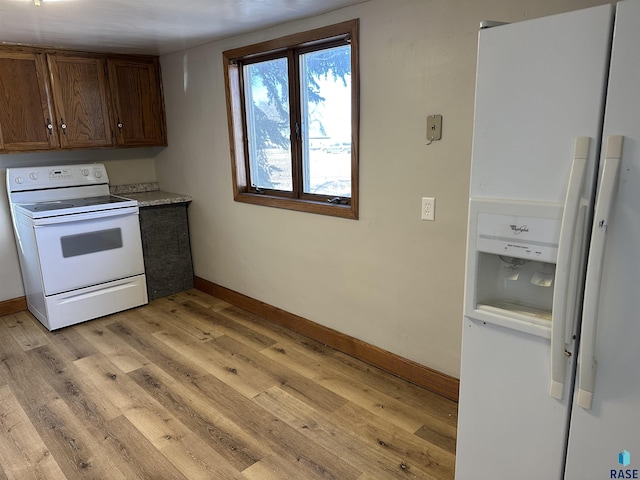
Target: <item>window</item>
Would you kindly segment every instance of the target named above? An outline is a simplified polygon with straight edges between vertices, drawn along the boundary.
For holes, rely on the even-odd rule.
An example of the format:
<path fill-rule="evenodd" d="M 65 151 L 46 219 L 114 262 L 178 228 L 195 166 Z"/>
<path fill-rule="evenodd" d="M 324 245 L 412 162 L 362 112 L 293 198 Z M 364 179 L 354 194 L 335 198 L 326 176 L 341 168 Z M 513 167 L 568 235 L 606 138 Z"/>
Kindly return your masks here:
<path fill-rule="evenodd" d="M 225 77 L 231 149 L 234 195 L 236 201 L 355 219 L 358 215 L 358 146 L 359 112 L 358 45 L 358 19 L 224 52 Z"/>

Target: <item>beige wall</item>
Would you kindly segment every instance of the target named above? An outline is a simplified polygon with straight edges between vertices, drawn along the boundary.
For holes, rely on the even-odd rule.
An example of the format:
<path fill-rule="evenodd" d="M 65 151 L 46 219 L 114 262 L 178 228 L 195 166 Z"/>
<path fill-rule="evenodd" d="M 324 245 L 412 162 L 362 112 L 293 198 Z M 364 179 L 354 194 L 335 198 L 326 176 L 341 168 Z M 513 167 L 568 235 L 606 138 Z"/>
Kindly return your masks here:
<path fill-rule="evenodd" d="M 445 373 L 458 377 L 459 366 L 468 183 L 472 129 L 477 30 L 481 19 L 517 21 L 603 3 L 597 0 L 466 0 L 375 0 L 325 15 L 210 44 L 162 58 L 170 146 L 156 157 L 156 170 L 161 186 L 193 195 L 194 201 L 189 210 L 195 273 L 201 277 L 335 329 Z M 361 20 L 361 115 L 360 220 L 350 221 L 233 202 L 221 53 L 227 49 L 357 17 Z M 436 113 L 443 114 L 443 139 L 425 147 L 426 115 Z M 437 197 L 436 222 L 420 221 L 420 197 Z"/>

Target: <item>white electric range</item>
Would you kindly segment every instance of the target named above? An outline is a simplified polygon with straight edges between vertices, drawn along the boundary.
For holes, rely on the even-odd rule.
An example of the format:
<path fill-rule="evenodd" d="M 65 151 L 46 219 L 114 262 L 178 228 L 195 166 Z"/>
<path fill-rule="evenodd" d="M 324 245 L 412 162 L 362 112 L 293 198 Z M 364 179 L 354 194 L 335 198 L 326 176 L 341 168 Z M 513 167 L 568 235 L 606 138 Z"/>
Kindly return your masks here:
<path fill-rule="evenodd" d="M 85 164 L 48 167 L 7 168 L 7 189 L 28 308 L 50 331 L 148 303 L 138 215 L 137 201 L 110 195 L 107 172 L 103 164 Z"/>

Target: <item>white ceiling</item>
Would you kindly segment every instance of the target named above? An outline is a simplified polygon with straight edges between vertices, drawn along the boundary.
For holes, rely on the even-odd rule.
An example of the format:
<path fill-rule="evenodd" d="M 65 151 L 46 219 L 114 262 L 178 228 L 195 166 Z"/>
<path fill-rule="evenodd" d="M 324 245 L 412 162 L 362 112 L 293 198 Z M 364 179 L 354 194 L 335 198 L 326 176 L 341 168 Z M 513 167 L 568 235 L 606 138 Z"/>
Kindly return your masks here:
<path fill-rule="evenodd" d="M 0 42 L 51 46 L 76 49 L 122 53 L 141 53 L 159 55 L 178 51 L 219 39 L 265 28 L 289 21 L 323 13 L 366 1 L 359 0 L 41 0 L 41 6 L 36 6 L 33 0 L 0 0 Z"/>

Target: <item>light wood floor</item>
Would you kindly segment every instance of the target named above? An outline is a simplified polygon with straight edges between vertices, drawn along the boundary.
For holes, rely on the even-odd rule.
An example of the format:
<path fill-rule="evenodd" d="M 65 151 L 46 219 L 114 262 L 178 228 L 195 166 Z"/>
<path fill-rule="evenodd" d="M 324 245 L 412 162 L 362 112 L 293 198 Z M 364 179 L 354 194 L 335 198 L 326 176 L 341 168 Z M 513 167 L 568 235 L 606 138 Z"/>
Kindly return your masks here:
<path fill-rule="evenodd" d="M 0 479 L 189 479 L 338 479 L 453 479 L 457 404 L 193 289 L 129 311 L 49 333 L 27 311 L 0 318 Z"/>

